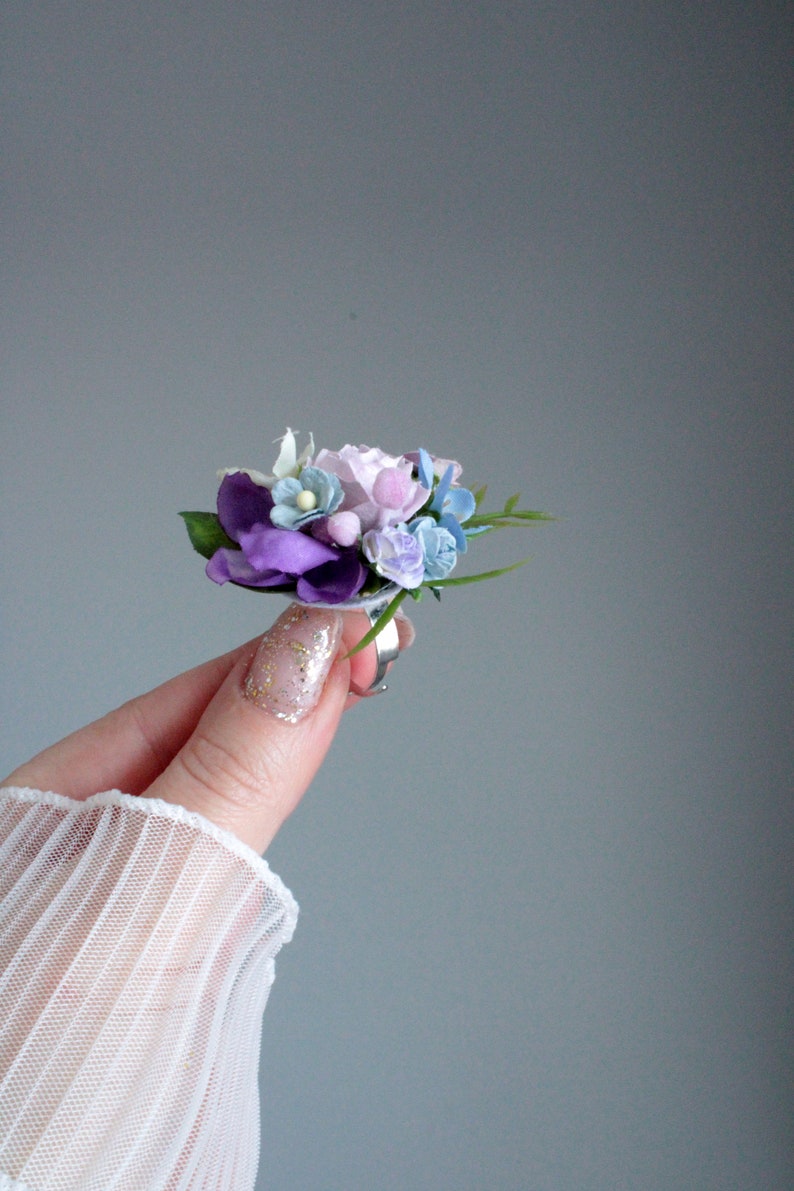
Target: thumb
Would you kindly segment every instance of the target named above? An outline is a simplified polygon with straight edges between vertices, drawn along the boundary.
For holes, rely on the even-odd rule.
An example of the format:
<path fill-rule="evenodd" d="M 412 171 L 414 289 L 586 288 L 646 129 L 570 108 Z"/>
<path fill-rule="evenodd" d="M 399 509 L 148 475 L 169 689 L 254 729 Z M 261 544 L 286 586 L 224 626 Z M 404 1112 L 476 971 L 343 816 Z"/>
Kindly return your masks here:
<path fill-rule="evenodd" d="M 146 796 L 182 805 L 230 831 L 259 852 L 263 851 L 306 790 L 329 748 L 347 701 L 351 665 L 344 656 L 342 615 L 331 610 L 291 605 L 265 634 L 254 653 L 239 659 L 205 710 L 190 738 L 146 792 Z"/>

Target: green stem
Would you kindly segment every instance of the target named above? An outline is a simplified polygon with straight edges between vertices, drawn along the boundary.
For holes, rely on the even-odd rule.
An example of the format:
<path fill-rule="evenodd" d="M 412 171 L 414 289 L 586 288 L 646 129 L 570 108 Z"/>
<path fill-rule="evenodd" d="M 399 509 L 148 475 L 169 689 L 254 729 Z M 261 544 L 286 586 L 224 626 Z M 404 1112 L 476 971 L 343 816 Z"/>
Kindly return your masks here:
<path fill-rule="evenodd" d="M 408 594 L 408 589 L 402 589 L 390 602 L 381 615 L 357 644 L 345 656 L 349 658 L 360 651 L 373 642 L 382 630 L 394 617 L 400 605 Z"/>

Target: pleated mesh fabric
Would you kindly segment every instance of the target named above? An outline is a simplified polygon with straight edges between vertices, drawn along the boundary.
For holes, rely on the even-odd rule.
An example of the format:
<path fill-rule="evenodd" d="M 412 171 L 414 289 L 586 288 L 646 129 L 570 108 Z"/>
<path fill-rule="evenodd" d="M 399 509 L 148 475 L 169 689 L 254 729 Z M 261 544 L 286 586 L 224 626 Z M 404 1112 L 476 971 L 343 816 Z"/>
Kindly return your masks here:
<path fill-rule="evenodd" d="M 249 1191 L 255 1183 L 259 1146 L 258 1066 L 261 1017 L 273 979 L 275 955 L 293 932 L 298 909 L 288 890 L 256 854 L 200 817 L 164 803 L 109 792 L 81 802 L 28 790 L 4 789 L 0 799 L 0 1186 L 38 1191 Z"/>

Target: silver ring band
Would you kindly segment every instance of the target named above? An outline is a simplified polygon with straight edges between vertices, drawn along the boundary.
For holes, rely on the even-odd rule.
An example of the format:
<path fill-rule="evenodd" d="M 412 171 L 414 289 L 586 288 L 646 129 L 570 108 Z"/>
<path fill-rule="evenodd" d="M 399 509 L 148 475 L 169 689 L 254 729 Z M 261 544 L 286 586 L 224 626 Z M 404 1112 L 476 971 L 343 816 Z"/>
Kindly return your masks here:
<path fill-rule="evenodd" d="M 384 681 L 385 676 L 389 665 L 399 657 L 399 636 L 396 622 L 393 617 L 386 625 L 377 636 L 374 641 L 377 662 L 375 675 L 369 687 L 357 693 L 363 696 L 369 696 L 382 693 L 388 689 Z M 385 603 L 370 609 L 366 613 L 371 625 L 375 624 L 388 605 Z"/>

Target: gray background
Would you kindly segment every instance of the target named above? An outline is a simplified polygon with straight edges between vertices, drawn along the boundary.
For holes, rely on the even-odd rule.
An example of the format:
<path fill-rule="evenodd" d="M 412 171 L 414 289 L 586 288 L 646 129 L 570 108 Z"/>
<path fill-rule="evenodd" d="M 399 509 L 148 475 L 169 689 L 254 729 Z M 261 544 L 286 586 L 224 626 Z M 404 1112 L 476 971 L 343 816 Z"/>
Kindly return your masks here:
<path fill-rule="evenodd" d="M 415 608 L 420 643 L 400 663 L 388 694 L 348 715 L 330 761 L 269 855 L 302 904 L 302 922 L 281 968 L 264 1026 L 262 1189 L 594 1191 L 780 1191 L 791 1184 L 791 749 L 791 16 L 784 4 L 230 3 L 29 3 L 2 6 L 4 345 L 2 388 L 2 770 L 114 704 L 266 628 L 283 601 L 208 584 L 175 511 L 213 506 L 218 465 L 269 467 L 285 425 L 313 431 L 320 445 L 365 442 L 396 452 L 421 445 L 464 461 L 466 479 L 561 515 L 557 524 L 478 543 L 476 569 L 534 554 L 523 572 Z"/>

